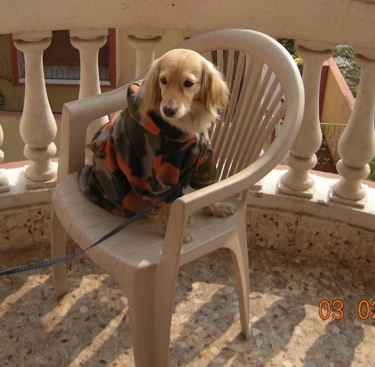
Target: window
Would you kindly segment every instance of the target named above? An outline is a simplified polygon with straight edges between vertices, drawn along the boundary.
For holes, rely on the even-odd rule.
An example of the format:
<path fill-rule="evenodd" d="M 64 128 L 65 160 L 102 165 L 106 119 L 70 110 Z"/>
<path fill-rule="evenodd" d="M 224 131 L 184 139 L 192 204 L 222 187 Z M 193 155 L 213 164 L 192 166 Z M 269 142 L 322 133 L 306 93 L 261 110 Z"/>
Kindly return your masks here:
<path fill-rule="evenodd" d="M 43 58 L 44 74 L 46 84 L 61 85 L 78 85 L 80 78 L 80 62 L 79 51 L 71 45 L 70 38 L 68 30 L 52 31 L 52 37 L 50 46 L 44 51 Z M 115 30 L 110 28 L 106 44 L 100 49 L 98 59 L 100 84 L 103 86 L 115 87 Z M 24 57 L 23 53 L 16 49 L 12 41 L 12 58 L 13 80 L 15 84 L 25 84 L 25 70 Z"/>

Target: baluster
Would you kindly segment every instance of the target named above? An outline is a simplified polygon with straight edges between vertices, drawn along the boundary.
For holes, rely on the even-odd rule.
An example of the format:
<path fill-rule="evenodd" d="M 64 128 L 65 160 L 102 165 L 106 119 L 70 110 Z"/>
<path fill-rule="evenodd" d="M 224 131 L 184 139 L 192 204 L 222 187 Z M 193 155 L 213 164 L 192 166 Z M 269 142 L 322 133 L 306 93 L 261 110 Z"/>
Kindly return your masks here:
<path fill-rule="evenodd" d="M 107 41 L 108 29 L 97 29 L 95 30 L 71 30 L 70 35 L 71 43 L 75 48 L 79 50 L 80 56 L 80 80 L 79 99 L 94 95 L 101 93 L 99 73 L 98 60 L 99 49 L 104 46 Z"/>
<path fill-rule="evenodd" d="M 25 61 L 25 86 L 24 107 L 20 122 L 20 135 L 25 143 L 24 154 L 31 162 L 25 169 L 25 174 L 28 179 L 26 183 L 26 188 L 32 188 L 49 185 L 54 185 L 57 173 L 57 164 L 51 161 L 56 152 L 56 147 L 53 141 L 56 135 L 57 128 L 55 119 L 50 107 L 45 86 L 43 66 L 43 52 L 50 45 L 52 32 L 30 32 L 32 33 L 13 34 L 14 43 L 17 49 L 23 52 Z"/>
<path fill-rule="evenodd" d="M 354 108 L 343 133 L 340 138 L 338 146 L 338 151 L 341 158 L 338 162 L 336 166 L 338 172 L 342 177 L 337 183 L 332 186 L 329 200 L 363 208 L 366 202 L 366 193 L 361 183 L 361 180 L 367 178 L 370 172 L 369 164 L 375 153 L 374 115 L 375 103 L 375 54 L 367 55 L 356 50 L 355 61 L 361 69 L 361 76 Z"/>
<path fill-rule="evenodd" d="M 314 188 L 314 182 L 309 174 L 309 170 L 313 168 L 317 163 L 317 159 L 315 154 L 321 145 L 322 137 L 319 116 L 319 100 L 320 80 L 322 63 L 331 56 L 333 45 L 327 43 L 314 45 L 305 43 L 297 46 L 298 55 L 302 57 L 304 61 L 303 79 L 305 92 L 305 107 L 303 121 L 298 135 L 292 147 L 285 158 L 285 163 L 289 165 L 289 170 L 281 178 L 279 184 L 278 191 L 287 194 L 295 195 L 310 198 L 313 196 Z"/>
<path fill-rule="evenodd" d="M 4 170 L 0 169 L 0 192 L 5 192 L 10 190 L 9 183 L 5 173 Z M 3 132 L 1 124 L 0 125 L 0 147 L 2 146 L 3 142 Z M 0 148 L 0 165 L 3 161 L 4 157 L 4 153 Z"/>
<path fill-rule="evenodd" d="M 135 49 L 136 57 L 136 64 L 135 77 L 140 76 L 150 65 L 154 60 L 155 50 L 157 46 L 162 40 L 162 36 L 154 36 L 156 35 L 144 36 L 145 35 L 139 36 L 129 35 L 128 38 L 129 44 Z"/>
<path fill-rule="evenodd" d="M 80 58 L 80 78 L 79 99 L 94 95 L 100 94 L 101 92 L 98 59 L 99 49 L 104 46 L 107 40 L 108 29 L 91 29 L 89 30 L 70 30 L 70 36 L 71 44 L 77 49 L 79 50 Z M 91 142 L 92 137 L 100 127 L 108 121 L 108 117 L 104 116 L 91 122 L 87 131 L 86 145 L 89 146 Z M 86 162 L 91 164 L 92 158 L 91 150 L 87 149 L 86 158 Z"/>

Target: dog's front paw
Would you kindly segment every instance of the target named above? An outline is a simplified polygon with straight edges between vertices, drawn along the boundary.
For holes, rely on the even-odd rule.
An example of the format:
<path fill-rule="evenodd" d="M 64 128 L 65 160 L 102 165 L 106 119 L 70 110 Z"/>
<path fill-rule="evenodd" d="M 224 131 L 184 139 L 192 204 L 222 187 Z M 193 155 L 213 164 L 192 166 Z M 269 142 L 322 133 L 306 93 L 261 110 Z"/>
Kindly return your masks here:
<path fill-rule="evenodd" d="M 155 221 L 160 221 L 161 219 L 161 212 L 160 208 L 155 208 L 153 209 L 148 211 L 146 215 L 150 220 Z"/>
<path fill-rule="evenodd" d="M 192 242 L 194 238 L 189 232 L 186 232 L 184 235 L 183 242 L 186 243 Z"/>
<path fill-rule="evenodd" d="M 204 214 L 213 216 L 218 217 L 226 217 L 231 215 L 235 213 L 235 208 L 233 205 L 224 203 L 214 203 L 202 209 L 202 210 Z"/>

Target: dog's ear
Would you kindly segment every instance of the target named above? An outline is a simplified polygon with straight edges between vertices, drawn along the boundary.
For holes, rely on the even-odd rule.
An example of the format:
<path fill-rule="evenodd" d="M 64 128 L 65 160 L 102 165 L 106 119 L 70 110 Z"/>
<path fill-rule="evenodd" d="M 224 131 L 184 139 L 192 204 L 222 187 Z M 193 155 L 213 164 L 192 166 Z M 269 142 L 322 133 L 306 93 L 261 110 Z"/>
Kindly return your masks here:
<path fill-rule="evenodd" d="M 154 61 L 146 75 L 142 85 L 143 91 L 143 101 L 140 106 L 140 111 L 145 114 L 149 111 L 157 109 L 160 104 L 161 100 L 161 94 L 159 84 L 160 59 Z"/>
<path fill-rule="evenodd" d="M 222 74 L 210 63 L 205 61 L 203 71 L 203 79 L 201 93 L 201 99 L 204 103 L 207 109 L 211 113 L 215 116 L 217 116 L 220 109 L 225 108 L 227 105 L 229 97 L 229 91 L 227 85 L 223 79 Z"/>

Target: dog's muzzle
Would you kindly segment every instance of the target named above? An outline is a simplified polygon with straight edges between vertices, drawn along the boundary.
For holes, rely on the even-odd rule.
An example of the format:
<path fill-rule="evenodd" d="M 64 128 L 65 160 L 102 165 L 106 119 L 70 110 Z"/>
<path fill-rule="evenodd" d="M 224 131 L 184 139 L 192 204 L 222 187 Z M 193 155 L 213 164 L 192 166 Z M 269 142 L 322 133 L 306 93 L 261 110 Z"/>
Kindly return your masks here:
<path fill-rule="evenodd" d="M 168 117 L 172 117 L 176 114 L 177 110 L 177 106 L 168 104 L 164 106 L 163 107 L 163 113 Z"/>

